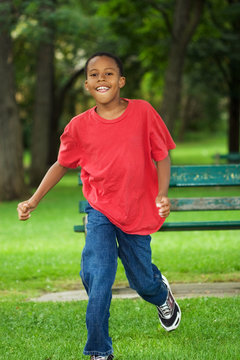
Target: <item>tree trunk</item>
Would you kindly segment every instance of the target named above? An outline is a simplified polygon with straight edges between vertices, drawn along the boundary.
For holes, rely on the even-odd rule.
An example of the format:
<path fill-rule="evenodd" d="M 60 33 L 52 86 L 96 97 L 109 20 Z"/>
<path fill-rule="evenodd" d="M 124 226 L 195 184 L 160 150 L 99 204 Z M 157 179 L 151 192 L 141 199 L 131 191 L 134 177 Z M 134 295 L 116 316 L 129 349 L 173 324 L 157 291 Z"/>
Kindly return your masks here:
<path fill-rule="evenodd" d="M 49 143 L 49 154 L 48 161 L 49 165 L 50 165 L 55 162 L 57 157 L 59 145 L 59 123 L 63 110 L 66 96 L 80 75 L 81 76 L 84 72 L 84 68 L 83 68 L 76 70 L 60 90 L 59 90 L 58 94 L 55 94 L 52 113 L 50 130 Z"/>
<path fill-rule="evenodd" d="M 175 9 L 171 43 L 168 64 L 165 75 L 165 83 L 161 108 L 161 115 L 166 123 L 170 131 L 173 131 L 175 122 L 178 117 L 181 94 L 182 82 L 182 76 L 187 47 L 193 35 L 198 24 L 203 10 L 204 0 L 177 0 Z"/>
<path fill-rule="evenodd" d="M 232 64 L 232 66 L 230 70 L 231 72 L 231 85 L 230 89 L 229 108 L 229 117 L 228 140 L 228 150 L 230 153 L 233 152 L 239 152 L 239 141 L 240 123 L 239 118 L 240 120 L 240 78 L 239 74 L 240 70 L 239 68 L 240 64 Z"/>
<path fill-rule="evenodd" d="M 30 173 L 31 184 L 35 186 L 39 184 L 48 167 L 49 136 L 50 121 L 52 113 L 52 97 L 53 75 L 53 48 L 52 44 L 41 44 L 39 48 L 37 71 L 34 114 L 33 125 L 31 140 L 31 151 L 32 159 Z"/>
<path fill-rule="evenodd" d="M 40 41 L 37 57 L 36 84 L 34 114 L 31 141 L 31 151 L 32 159 L 30 171 L 30 179 L 31 185 L 36 186 L 39 184 L 48 167 L 49 142 L 50 132 L 50 125 L 52 113 L 53 100 L 54 64 L 54 52 L 53 29 L 49 20 L 41 24 L 47 34 Z M 49 4 L 44 6 L 40 9 L 43 13 L 46 9 L 46 17 L 49 13 Z"/>
<path fill-rule="evenodd" d="M 183 105 L 182 108 L 182 112 L 178 135 L 177 141 L 178 140 L 179 142 L 183 142 L 184 140 L 185 133 L 191 117 L 192 113 L 192 108 L 194 105 L 194 101 L 193 97 L 189 94 L 190 95 L 186 95 L 186 100 Z"/>
<path fill-rule="evenodd" d="M 23 153 L 22 142 L 22 134 L 17 106 L 15 98 L 15 85 L 14 76 L 11 38 L 9 32 L 10 31 L 4 22 L 9 20 L 10 14 L 1 14 L 0 19 L 0 100 L 0 201 L 18 199 L 25 193 L 26 189 L 24 183 L 24 174 L 22 158 Z"/>
<path fill-rule="evenodd" d="M 240 61 L 238 56 L 234 56 L 230 58 L 229 67 L 230 78 L 229 85 L 229 95 L 230 93 L 229 102 L 229 111 L 228 144 L 228 152 L 239 152 L 240 122 Z M 232 22 L 232 27 L 233 31 L 239 38 L 240 34 L 240 27 L 239 18 L 236 16 Z M 239 3 L 239 0 L 228 0 L 228 3 L 231 5 Z M 236 41 L 236 52 L 234 47 L 233 50 L 233 54 L 237 53 L 237 49 L 239 45 L 238 41 Z"/>

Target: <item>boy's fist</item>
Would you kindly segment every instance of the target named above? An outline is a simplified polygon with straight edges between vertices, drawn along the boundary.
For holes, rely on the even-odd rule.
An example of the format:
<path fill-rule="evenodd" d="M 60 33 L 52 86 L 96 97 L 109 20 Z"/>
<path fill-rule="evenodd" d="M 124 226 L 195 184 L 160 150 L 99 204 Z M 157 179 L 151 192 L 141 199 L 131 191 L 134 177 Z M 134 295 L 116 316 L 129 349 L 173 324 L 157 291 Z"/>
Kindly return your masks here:
<path fill-rule="evenodd" d="M 170 212 L 170 201 L 168 197 L 164 196 L 158 196 L 156 199 L 156 205 L 159 211 L 159 215 L 163 218 L 165 218 L 169 216 Z"/>
<path fill-rule="evenodd" d="M 19 203 L 17 208 L 18 214 L 18 216 L 19 220 L 23 220 L 24 221 L 29 219 L 31 215 L 30 213 L 35 209 L 35 205 L 34 207 L 30 202 L 31 201 L 26 201 Z"/>

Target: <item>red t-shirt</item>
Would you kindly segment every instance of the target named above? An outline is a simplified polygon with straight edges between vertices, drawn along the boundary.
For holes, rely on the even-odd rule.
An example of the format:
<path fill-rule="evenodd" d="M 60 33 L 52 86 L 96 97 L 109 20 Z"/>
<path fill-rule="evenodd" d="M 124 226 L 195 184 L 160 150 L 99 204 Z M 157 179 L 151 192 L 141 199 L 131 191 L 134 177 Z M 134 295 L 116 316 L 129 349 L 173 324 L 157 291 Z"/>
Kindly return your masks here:
<path fill-rule="evenodd" d="M 91 206 L 101 212 L 114 224 L 125 232 L 131 234 L 146 235 L 157 231 L 165 220 L 159 216 L 155 201 L 158 193 L 158 181 L 156 167 L 153 160 L 158 161 L 163 160 L 168 154 L 168 150 L 176 147 L 164 123 L 159 115 L 148 102 L 141 100 L 134 100 L 124 99 L 129 102 L 127 108 L 121 116 L 112 120 L 105 120 L 96 113 L 95 107 L 73 118 L 66 127 L 62 136 L 58 158 L 58 162 L 65 167 L 72 168 L 81 167 L 81 177 L 83 184 L 83 193 Z"/>

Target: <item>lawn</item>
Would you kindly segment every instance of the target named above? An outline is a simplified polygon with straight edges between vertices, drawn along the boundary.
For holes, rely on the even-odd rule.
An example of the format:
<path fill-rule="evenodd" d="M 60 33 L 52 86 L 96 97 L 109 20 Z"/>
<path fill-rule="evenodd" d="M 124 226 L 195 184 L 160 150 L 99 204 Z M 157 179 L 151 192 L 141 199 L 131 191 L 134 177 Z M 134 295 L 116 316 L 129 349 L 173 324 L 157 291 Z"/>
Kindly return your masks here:
<path fill-rule="evenodd" d="M 71 171 L 64 178 L 42 201 L 28 222 L 17 221 L 16 202 L 0 203 L 0 320 L 0 360 L 74 360 L 83 359 L 82 352 L 86 338 L 85 319 L 86 302 L 54 303 L 35 303 L 28 300 L 43 293 L 82 288 L 79 275 L 81 252 L 84 245 L 84 234 L 73 233 L 73 225 L 81 223 L 81 216 L 78 212 L 78 201 L 82 198 L 81 189 L 77 184 L 77 171 Z M 161 328 L 154 308 L 142 300 L 113 300 L 111 308 L 110 328 L 116 352 L 116 360 L 134 359 L 149 360 L 175 360 L 197 359 L 206 360 L 239 359 L 239 316 L 240 296 L 221 299 L 213 298 L 203 298 L 179 300 L 183 315 L 182 323 L 176 332 L 168 333 Z M 153 260 L 171 282 L 240 281 L 239 255 L 240 251 L 240 231 L 195 231 L 191 232 L 156 233 L 152 237 Z M 212 138 L 179 145 L 172 155 L 172 164 L 213 163 L 212 156 L 217 152 L 226 153 L 225 143 L 217 138 Z M 240 211 L 204 212 L 171 213 L 170 221 L 216 219 L 220 216 L 225 219 L 239 219 Z M 181 196 L 205 196 L 211 193 L 218 196 L 239 194 L 239 188 L 220 189 L 170 190 L 170 197 Z M 115 286 L 127 284 L 123 268 L 119 263 Z"/>
<path fill-rule="evenodd" d="M 220 134 L 216 134 L 208 135 L 204 133 L 201 134 L 197 133 L 193 133 L 188 136 L 188 140 L 182 143 L 178 143 L 176 148 L 171 154 L 173 164 L 176 165 L 208 164 L 212 164 L 216 161 L 214 159 L 216 154 L 227 154 L 227 137 Z"/>
<path fill-rule="evenodd" d="M 116 360 L 186 360 L 190 359 L 203 360 L 219 360 L 228 359 L 239 360 L 240 302 L 240 297 L 222 299 L 212 298 L 184 299 L 179 301 L 183 315 L 182 322 L 176 331 L 168 333 L 163 330 L 158 320 L 156 310 L 152 305 L 146 303 L 142 300 L 113 300 L 111 306 L 110 333 L 113 341 Z M 0 360 L 71 360 L 89 359 L 81 354 L 86 340 L 85 317 L 86 301 L 82 302 L 58 303 L 26 303 L 18 302 L 2 303 L 0 310 L 1 325 L 0 332 Z"/>

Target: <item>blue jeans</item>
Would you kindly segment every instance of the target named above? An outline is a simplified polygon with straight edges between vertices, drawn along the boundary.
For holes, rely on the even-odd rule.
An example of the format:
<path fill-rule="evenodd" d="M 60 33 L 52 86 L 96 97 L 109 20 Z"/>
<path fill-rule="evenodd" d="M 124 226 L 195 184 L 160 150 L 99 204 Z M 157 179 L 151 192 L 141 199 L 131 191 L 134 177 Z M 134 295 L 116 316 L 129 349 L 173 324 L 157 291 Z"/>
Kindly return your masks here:
<path fill-rule="evenodd" d="M 106 356 L 113 353 L 112 342 L 108 330 L 108 322 L 110 315 L 109 311 L 112 295 L 112 286 L 114 282 L 117 268 L 117 260 L 119 256 L 123 264 L 131 288 L 135 289 L 140 296 L 145 300 L 155 305 L 161 305 L 165 302 L 167 295 L 167 290 L 165 285 L 162 281 L 161 273 L 158 269 L 151 261 L 150 236 L 136 235 L 127 234 L 111 223 L 105 215 L 88 205 L 86 209 L 88 216 L 86 243 L 82 253 L 81 268 L 80 274 L 85 288 L 88 294 L 89 298 L 86 315 L 86 322 L 88 333 L 87 342 L 84 349 L 84 355 L 93 355 Z"/>

